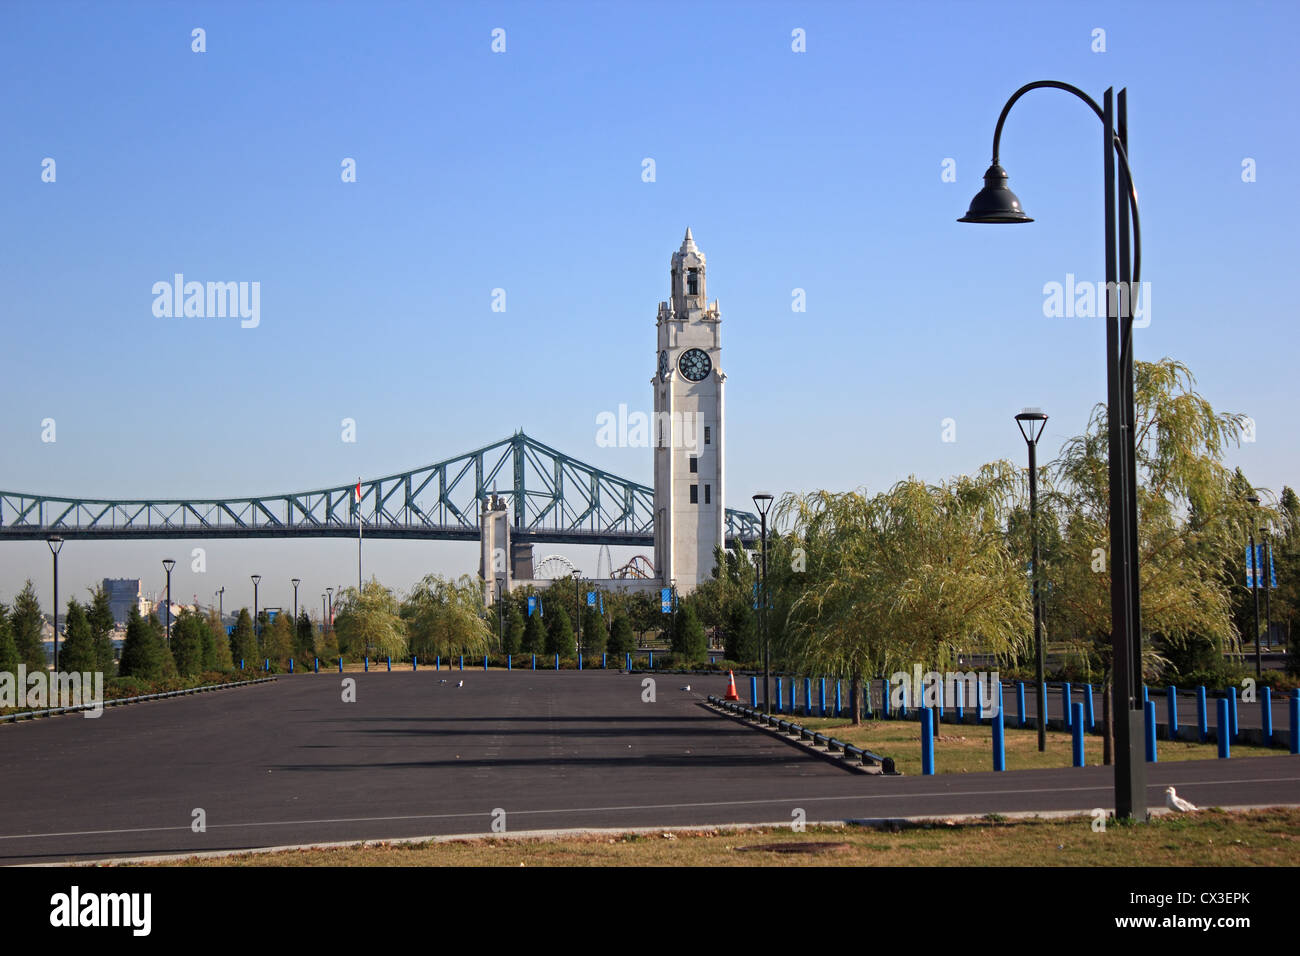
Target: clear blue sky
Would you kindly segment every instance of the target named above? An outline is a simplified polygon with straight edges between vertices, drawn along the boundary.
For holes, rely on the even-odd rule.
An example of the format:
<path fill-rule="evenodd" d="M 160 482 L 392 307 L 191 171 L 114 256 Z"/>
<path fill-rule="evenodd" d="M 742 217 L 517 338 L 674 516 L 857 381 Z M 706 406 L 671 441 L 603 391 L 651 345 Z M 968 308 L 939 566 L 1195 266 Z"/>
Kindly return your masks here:
<path fill-rule="evenodd" d="M 724 311 L 722 368 L 728 375 L 728 504 L 742 508 L 754 490 L 880 489 L 911 473 L 934 481 L 1025 450 L 1011 416 L 1027 404 L 1051 413 L 1043 448 L 1049 458 L 1105 394 L 1101 322 L 1043 316 L 1044 283 L 1103 277 L 1099 124 L 1080 103 L 1057 91 L 1035 91 L 1011 113 L 1001 158 L 1035 225 L 997 228 L 957 224 L 986 167 L 996 113 L 1018 85 L 1046 77 L 1075 83 L 1099 98 L 1108 85 L 1129 87 L 1131 150 L 1144 224 L 1144 277 L 1151 282 L 1151 327 L 1138 331 L 1138 358 L 1179 357 L 1217 408 L 1254 416 L 1259 440 L 1231 454 L 1258 486 L 1300 485 L 1294 321 L 1300 141 L 1294 44 L 1300 22 L 1295 3 L 366 4 L 7 3 L 0 10 L 0 389 L 0 488 L 85 496 L 222 496 L 299 490 L 407 469 L 523 430 L 575 456 L 648 483 L 649 451 L 595 447 L 598 413 L 649 407 L 657 302 L 668 296 L 668 260 L 690 224 Z M 250 571 L 264 574 L 263 603 L 288 603 L 288 578 L 302 577 L 304 598 L 356 578 L 352 542 L 68 543 L 61 561 L 63 595 L 108 575 L 161 580 L 160 557 L 178 557 L 174 596 L 204 600 L 225 584 L 227 608 L 251 601 Z M 261 282 L 261 322 L 154 317 L 152 286 L 179 271 L 191 279 Z M 403 589 L 424 573 L 474 571 L 474 546 L 373 543 L 366 570 Z M 48 596 L 49 552 L 40 541 L 0 547 L 0 600 L 8 601 L 29 574 Z M 188 549 L 207 546 L 208 573 L 189 573 Z M 357 420 L 357 443 L 340 441 L 342 418 Z M 357 183 L 340 182 L 344 157 L 357 160 Z M 792 289 L 806 289 L 807 312 L 791 312 Z M 57 442 L 41 442 L 42 419 L 56 419 Z M 594 571 L 594 553 L 556 547 Z M 206 53 L 191 52 L 192 28 L 206 30 Z M 492 29 L 506 30 L 506 53 L 491 52 Z M 57 182 L 41 182 L 43 158 L 56 160 Z M 791 51 L 793 29 L 806 30 L 807 53 Z M 956 420 L 956 442 L 941 442 L 942 419 Z M 496 287 L 507 290 L 507 312 L 490 310 Z M 1245 157 L 1257 161 L 1257 182 L 1241 181 Z M 641 181 L 645 157 L 656 160 L 657 182 Z M 1092 52 L 1094 28 L 1105 29 L 1106 52 Z M 955 160 L 956 184 L 940 180 L 947 159 Z"/>

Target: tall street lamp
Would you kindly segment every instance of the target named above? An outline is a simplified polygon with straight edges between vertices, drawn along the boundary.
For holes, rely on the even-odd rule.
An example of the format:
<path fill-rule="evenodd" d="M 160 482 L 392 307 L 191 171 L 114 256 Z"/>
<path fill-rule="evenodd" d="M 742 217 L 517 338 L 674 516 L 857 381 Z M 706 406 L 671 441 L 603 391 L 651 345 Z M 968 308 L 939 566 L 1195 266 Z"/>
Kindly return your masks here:
<path fill-rule="evenodd" d="M 1111 599 L 1116 721 L 1115 808 L 1117 818 L 1148 819 L 1143 745 L 1144 723 L 1141 656 L 1142 646 L 1138 568 L 1131 290 L 1140 286 L 1141 249 L 1138 210 L 1127 153 L 1126 91 L 1105 90 L 1102 106 L 1077 87 L 1058 81 L 1038 81 L 1019 88 L 1004 105 L 995 127 L 991 165 L 984 176 L 984 187 L 972 200 L 968 213 L 958 221 L 980 223 L 1031 223 L 1007 182 L 1007 175 L 999 163 L 1000 136 L 1011 107 L 1028 91 L 1049 87 L 1070 93 L 1087 105 L 1103 124 L 1102 159 L 1104 178 L 1105 273 L 1107 294 L 1106 350 L 1111 572 Z M 1130 259 L 1130 212 L 1132 252 Z"/>
<path fill-rule="evenodd" d="M 322 606 L 322 614 L 321 625 L 322 639 L 327 632 L 327 598 L 326 594 L 321 594 Z"/>
<path fill-rule="evenodd" d="M 1260 630 L 1259 580 L 1262 569 L 1258 567 L 1256 540 L 1258 522 L 1257 517 L 1260 498 L 1254 494 L 1245 499 L 1251 506 L 1251 521 L 1249 538 L 1250 544 L 1250 559 L 1251 587 L 1254 604 L 1254 632 L 1256 680 L 1260 679 L 1262 672 L 1262 664 Z"/>
<path fill-rule="evenodd" d="M 176 563 L 174 559 L 167 558 L 162 561 L 163 566 L 166 572 L 166 627 L 165 631 L 169 648 L 171 643 L 171 606 L 172 602 L 170 589 L 171 585 L 171 573 Z"/>
<path fill-rule="evenodd" d="M 1039 409 L 1027 408 L 1015 416 L 1019 428 L 1028 446 L 1029 468 L 1031 553 L 1031 589 L 1036 663 L 1038 746 L 1039 752 L 1045 752 L 1046 730 L 1045 712 L 1045 650 L 1043 642 L 1039 568 L 1040 559 L 1037 510 L 1036 445 L 1044 429 L 1048 416 Z"/>
<path fill-rule="evenodd" d="M 224 585 L 218 589 L 216 593 L 219 599 L 219 624 L 224 625 L 224 611 L 223 602 L 225 589 Z"/>
<path fill-rule="evenodd" d="M 504 592 L 505 579 L 503 575 L 496 576 L 497 590 L 498 617 L 499 631 L 499 637 L 501 649 L 504 650 L 503 596 Z"/>
<path fill-rule="evenodd" d="M 301 582 L 297 577 L 290 580 L 294 590 L 294 600 L 293 605 L 294 609 L 293 613 L 294 627 L 297 628 L 298 608 L 298 589 Z"/>
<path fill-rule="evenodd" d="M 328 586 L 326 590 L 328 598 L 327 607 L 328 611 L 327 618 L 327 623 L 332 625 L 333 608 L 332 599 L 334 588 Z"/>
<path fill-rule="evenodd" d="M 47 538 L 47 543 L 52 554 L 53 564 L 53 609 L 52 613 L 53 631 L 53 671 L 58 674 L 59 639 L 58 624 L 58 556 L 65 539 L 57 535 L 53 535 Z"/>
<path fill-rule="evenodd" d="M 761 570 L 758 599 L 758 612 L 759 634 L 763 657 L 764 674 L 763 691 L 764 711 L 771 714 L 770 699 L 770 651 L 768 642 L 766 613 L 767 605 L 767 563 L 766 522 L 767 514 L 773 500 L 773 495 L 766 492 L 753 494 L 752 499 L 760 515 Z"/>
<path fill-rule="evenodd" d="M 261 574 L 254 574 L 249 576 L 254 584 L 254 614 L 253 619 L 255 635 L 259 652 L 261 647 L 260 632 L 260 627 L 258 611 L 258 588 L 261 578 Z"/>

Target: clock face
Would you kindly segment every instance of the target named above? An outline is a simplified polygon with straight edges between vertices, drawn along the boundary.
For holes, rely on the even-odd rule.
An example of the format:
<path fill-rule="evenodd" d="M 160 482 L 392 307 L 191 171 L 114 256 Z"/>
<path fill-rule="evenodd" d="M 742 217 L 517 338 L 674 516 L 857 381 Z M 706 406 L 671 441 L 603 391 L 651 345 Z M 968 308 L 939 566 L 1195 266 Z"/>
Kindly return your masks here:
<path fill-rule="evenodd" d="M 666 378 L 669 370 L 669 362 L 666 350 L 660 352 L 659 359 L 658 370 L 661 380 Z"/>
<path fill-rule="evenodd" d="M 704 379 L 711 370 L 711 360 L 705 351 L 696 348 L 692 348 L 683 353 L 679 360 L 678 365 L 681 372 L 686 379 L 693 382 L 698 382 Z"/>

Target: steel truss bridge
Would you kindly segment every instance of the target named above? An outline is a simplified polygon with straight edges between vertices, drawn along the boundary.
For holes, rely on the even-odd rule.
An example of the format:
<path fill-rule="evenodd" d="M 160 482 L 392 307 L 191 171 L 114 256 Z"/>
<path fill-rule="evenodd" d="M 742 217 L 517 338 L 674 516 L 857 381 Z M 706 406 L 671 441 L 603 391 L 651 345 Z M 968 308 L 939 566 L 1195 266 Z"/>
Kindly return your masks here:
<path fill-rule="evenodd" d="M 618 477 L 542 444 L 521 431 L 510 437 L 454 458 L 398 474 L 362 481 L 359 503 L 354 483 L 309 492 L 207 500 L 157 499 L 125 500 L 72 498 L 0 491 L 0 540 L 38 540 L 57 534 L 68 539 L 112 540 L 182 538 L 356 537 L 358 503 L 366 537 L 431 540 L 479 540 L 481 502 L 494 492 L 505 498 L 511 507 L 512 537 L 522 542 L 644 546 L 653 544 L 653 488 Z M 757 541 L 759 525 L 756 514 L 726 509 L 727 545 Z"/>

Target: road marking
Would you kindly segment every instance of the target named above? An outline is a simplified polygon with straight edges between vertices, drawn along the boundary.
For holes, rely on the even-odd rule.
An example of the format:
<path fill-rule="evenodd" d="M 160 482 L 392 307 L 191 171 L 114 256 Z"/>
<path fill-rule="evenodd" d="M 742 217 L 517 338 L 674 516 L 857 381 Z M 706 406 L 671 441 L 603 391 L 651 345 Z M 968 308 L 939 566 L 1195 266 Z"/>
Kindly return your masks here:
<path fill-rule="evenodd" d="M 841 801 L 862 801 L 907 798 L 954 798 L 974 796 L 1011 796 L 1025 794 L 1058 794 L 1082 792 L 1113 791 L 1113 783 L 1083 787 L 1022 789 L 873 794 L 850 794 L 830 796 L 801 796 L 744 800 L 642 805 L 511 810 L 511 816 L 694 809 Z M 486 815 L 486 810 L 455 813 L 317 819 L 218 824 L 208 824 L 208 830 L 262 827 L 325 825 L 349 823 L 371 823 L 416 820 L 454 819 Z M 23 840 L 56 837 L 180 831 L 190 831 L 189 825 L 167 827 L 151 827 L 55 832 L 51 833 L 0 835 L 0 840 Z M 1226 780 L 1180 781 L 1179 786 L 1187 787 L 1228 783 L 1233 784 L 1299 782 L 1300 777 L 1268 777 Z M 1150 784 L 1147 789 L 1162 791 L 1164 784 Z"/>

